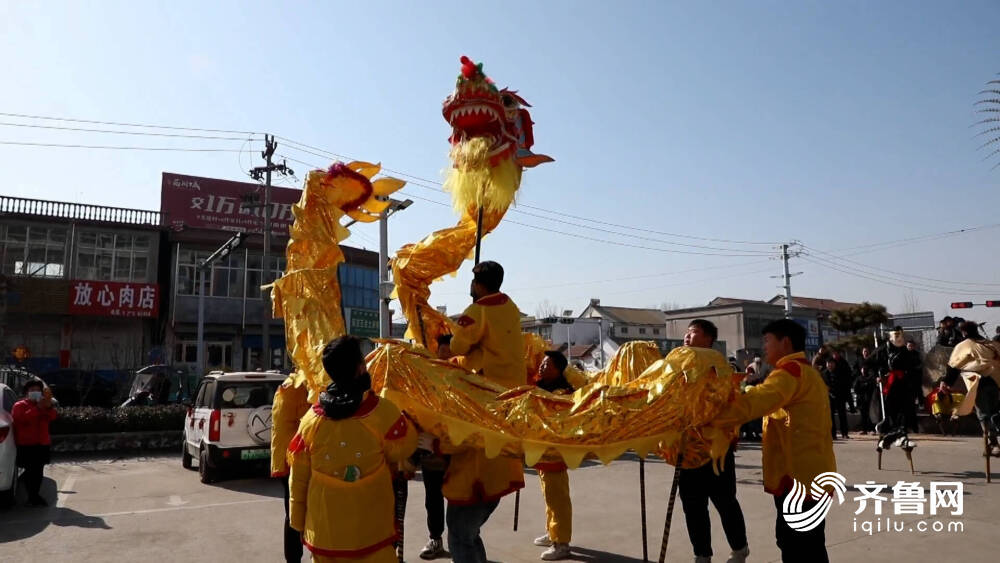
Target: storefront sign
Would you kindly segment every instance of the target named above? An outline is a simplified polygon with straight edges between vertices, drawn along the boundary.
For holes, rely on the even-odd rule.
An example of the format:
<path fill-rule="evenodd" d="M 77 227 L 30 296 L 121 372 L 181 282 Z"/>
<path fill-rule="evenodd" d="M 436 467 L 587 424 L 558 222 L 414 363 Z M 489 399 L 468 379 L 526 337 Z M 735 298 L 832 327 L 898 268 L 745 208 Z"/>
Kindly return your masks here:
<path fill-rule="evenodd" d="M 379 314 L 377 310 L 362 309 L 356 308 L 348 308 L 346 311 L 348 323 L 348 330 L 349 334 L 360 337 L 371 338 L 375 338 L 379 337 Z"/>
<path fill-rule="evenodd" d="M 162 173 L 161 208 L 163 225 L 179 230 L 189 228 L 258 233 L 263 231 L 263 208 L 264 194 L 263 185 L 167 173 Z M 287 237 L 294 218 L 291 207 L 300 200 L 301 190 L 275 187 L 270 187 L 272 236 Z"/>
<path fill-rule="evenodd" d="M 69 314 L 114 317 L 129 317 L 150 318 L 159 316 L 159 288 L 157 284 L 112 282 L 81 280 L 72 280 L 70 284 Z"/>

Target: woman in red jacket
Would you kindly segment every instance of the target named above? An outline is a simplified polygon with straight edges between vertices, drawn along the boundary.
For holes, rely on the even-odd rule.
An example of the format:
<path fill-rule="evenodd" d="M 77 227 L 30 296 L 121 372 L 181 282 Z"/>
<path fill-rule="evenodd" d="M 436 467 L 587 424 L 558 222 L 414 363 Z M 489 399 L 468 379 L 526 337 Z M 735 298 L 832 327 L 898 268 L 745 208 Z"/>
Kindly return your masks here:
<path fill-rule="evenodd" d="M 44 465 L 50 462 L 50 444 L 49 423 L 58 415 L 53 407 L 51 391 L 38 379 L 30 381 L 23 386 L 25 398 L 15 403 L 12 410 L 14 437 L 17 448 L 17 465 L 25 469 L 22 477 L 29 495 L 28 503 L 32 506 L 47 506 L 47 502 L 39 495 Z"/>

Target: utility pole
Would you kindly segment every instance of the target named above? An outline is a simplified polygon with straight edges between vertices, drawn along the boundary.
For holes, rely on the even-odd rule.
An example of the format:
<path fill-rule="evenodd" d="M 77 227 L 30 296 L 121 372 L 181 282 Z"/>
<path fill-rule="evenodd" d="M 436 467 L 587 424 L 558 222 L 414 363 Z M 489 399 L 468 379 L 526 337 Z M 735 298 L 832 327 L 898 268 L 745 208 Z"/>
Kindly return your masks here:
<path fill-rule="evenodd" d="M 789 266 L 789 259 L 798 255 L 798 252 L 790 252 L 789 249 L 794 243 L 786 243 L 779 246 L 780 252 L 780 258 L 783 264 L 783 275 L 781 277 L 784 283 L 781 287 L 784 289 L 784 318 L 791 318 L 792 310 L 792 298 L 790 281 L 792 277 L 800 274 L 803 272 L 790 273 Z M 773 278 L 779 276 L 771 276 Z"/>
<path fill-rule="evenodd" d="M 271 219 L 273 212 L 270 195 L 272 172 L 277 172 L 287 176 L 295 173 L 283 162 L 279 164 L 273 164 L 272 159 L 277 146 L 274 136 L 265 134 L 265 149 L 260 153 L 266 162 L 266 166 L 253 168 L 250 172 L 251 177 L 259 182 L 262 176 L 264 180 L 264 200 L 262 205 L 263 211 L 263 234 L 262 285 L 270 284 L 275 280 L 270 275 L 273 270 L 270 266 L 269 260 L 271 241 Z M 270 291 L 262 289 L 262 297 L 264 304 L 262 323 L 262 336 L 261 359 L 265 370 L 273 368 L 269 334 L 272 311 Z"/>
<path fill-rule="evenodd" d="M 378 272 L 379 278 L 379 336 L 384 339 L 391 338 L 391 318 L 389 310 L 389 299 L 392 289 L 388 276 L 388 222 L 389 208 L 380 213 L 379 224 L 379 268 Z"/>
<path fill-rule="evenodd" d="M 396 213 L 405 209 L 414 202 L 409 199 L 401 201 L 389 198 L 390 205 L 381 213 L 379 222 L 379 336 L 384 339 L 391 338 L 391 313 L 389 306 L 394 285 L 389 279 L 388 236 L 388 218 Z M 351 220 L 348 226 L 356 222 Z"/>
<path fill-rule="evenodd" d="M 791 318 L 792 304 L 791 286 L 790 281 L 791 277 L 789 269 L 789 263 L 788 244 L 781 244 L 781 255 L 783 263 L 783 269 L 785 300 L 784 314 L 785 318 Z"/>

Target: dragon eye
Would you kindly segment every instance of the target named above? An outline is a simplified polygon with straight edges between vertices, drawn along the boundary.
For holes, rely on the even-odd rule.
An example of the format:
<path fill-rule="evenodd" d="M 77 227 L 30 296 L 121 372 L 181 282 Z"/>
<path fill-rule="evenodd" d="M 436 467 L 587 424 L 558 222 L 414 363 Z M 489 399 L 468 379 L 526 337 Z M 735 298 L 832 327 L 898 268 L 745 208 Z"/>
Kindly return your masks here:
<path fill-rule="evenodd" d="M 515 107 L 516 105 L 516 101 L 511 97 L 512 96 L 506 95 L 502 97 L 502 102 L 504 106 L 508 108 Z"/>

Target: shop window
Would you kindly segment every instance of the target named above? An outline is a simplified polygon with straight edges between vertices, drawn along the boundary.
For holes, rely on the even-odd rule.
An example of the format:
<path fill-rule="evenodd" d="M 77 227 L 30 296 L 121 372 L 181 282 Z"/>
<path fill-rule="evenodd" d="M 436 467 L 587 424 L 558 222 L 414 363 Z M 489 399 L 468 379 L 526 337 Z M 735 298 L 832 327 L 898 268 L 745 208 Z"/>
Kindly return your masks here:
<path fill-rule="evenodd" d="M 270 266 L 269 276 L 265 278 L 262 266 L 263 256 L 237 252 L 214 262 L 205 273 L 206 295 L 214 297 L 243 298 L 245 291 L 247 299 L 261 299 L 260 286 L 269 283 L 281 277 L 286 266 L 286 258 L 278 256 L 270 256 L 268 262 Z M 209 256 L 210 252 L 181 249 L 178 255 L 177 288 L 177 295 L 197 295 L 201 292 L 197 266 Z"/>
<path fill-rule="evenodd" d="M 84 231 L 79 234 L 76 255 L 75 278 L 91 280 L 127 282 L 150 282 L 153 277 L 149 267 L 152 261 L 152 234 L 116 233 Z"/>
<path fill-rule="evenodd" d="M 0 270 L 4 274 L 56 278 L 64 277 L 65 273 L 67 231 L 66 227 L 43 227 L 11 224 L 13 225 L 0 225 Z"/>

